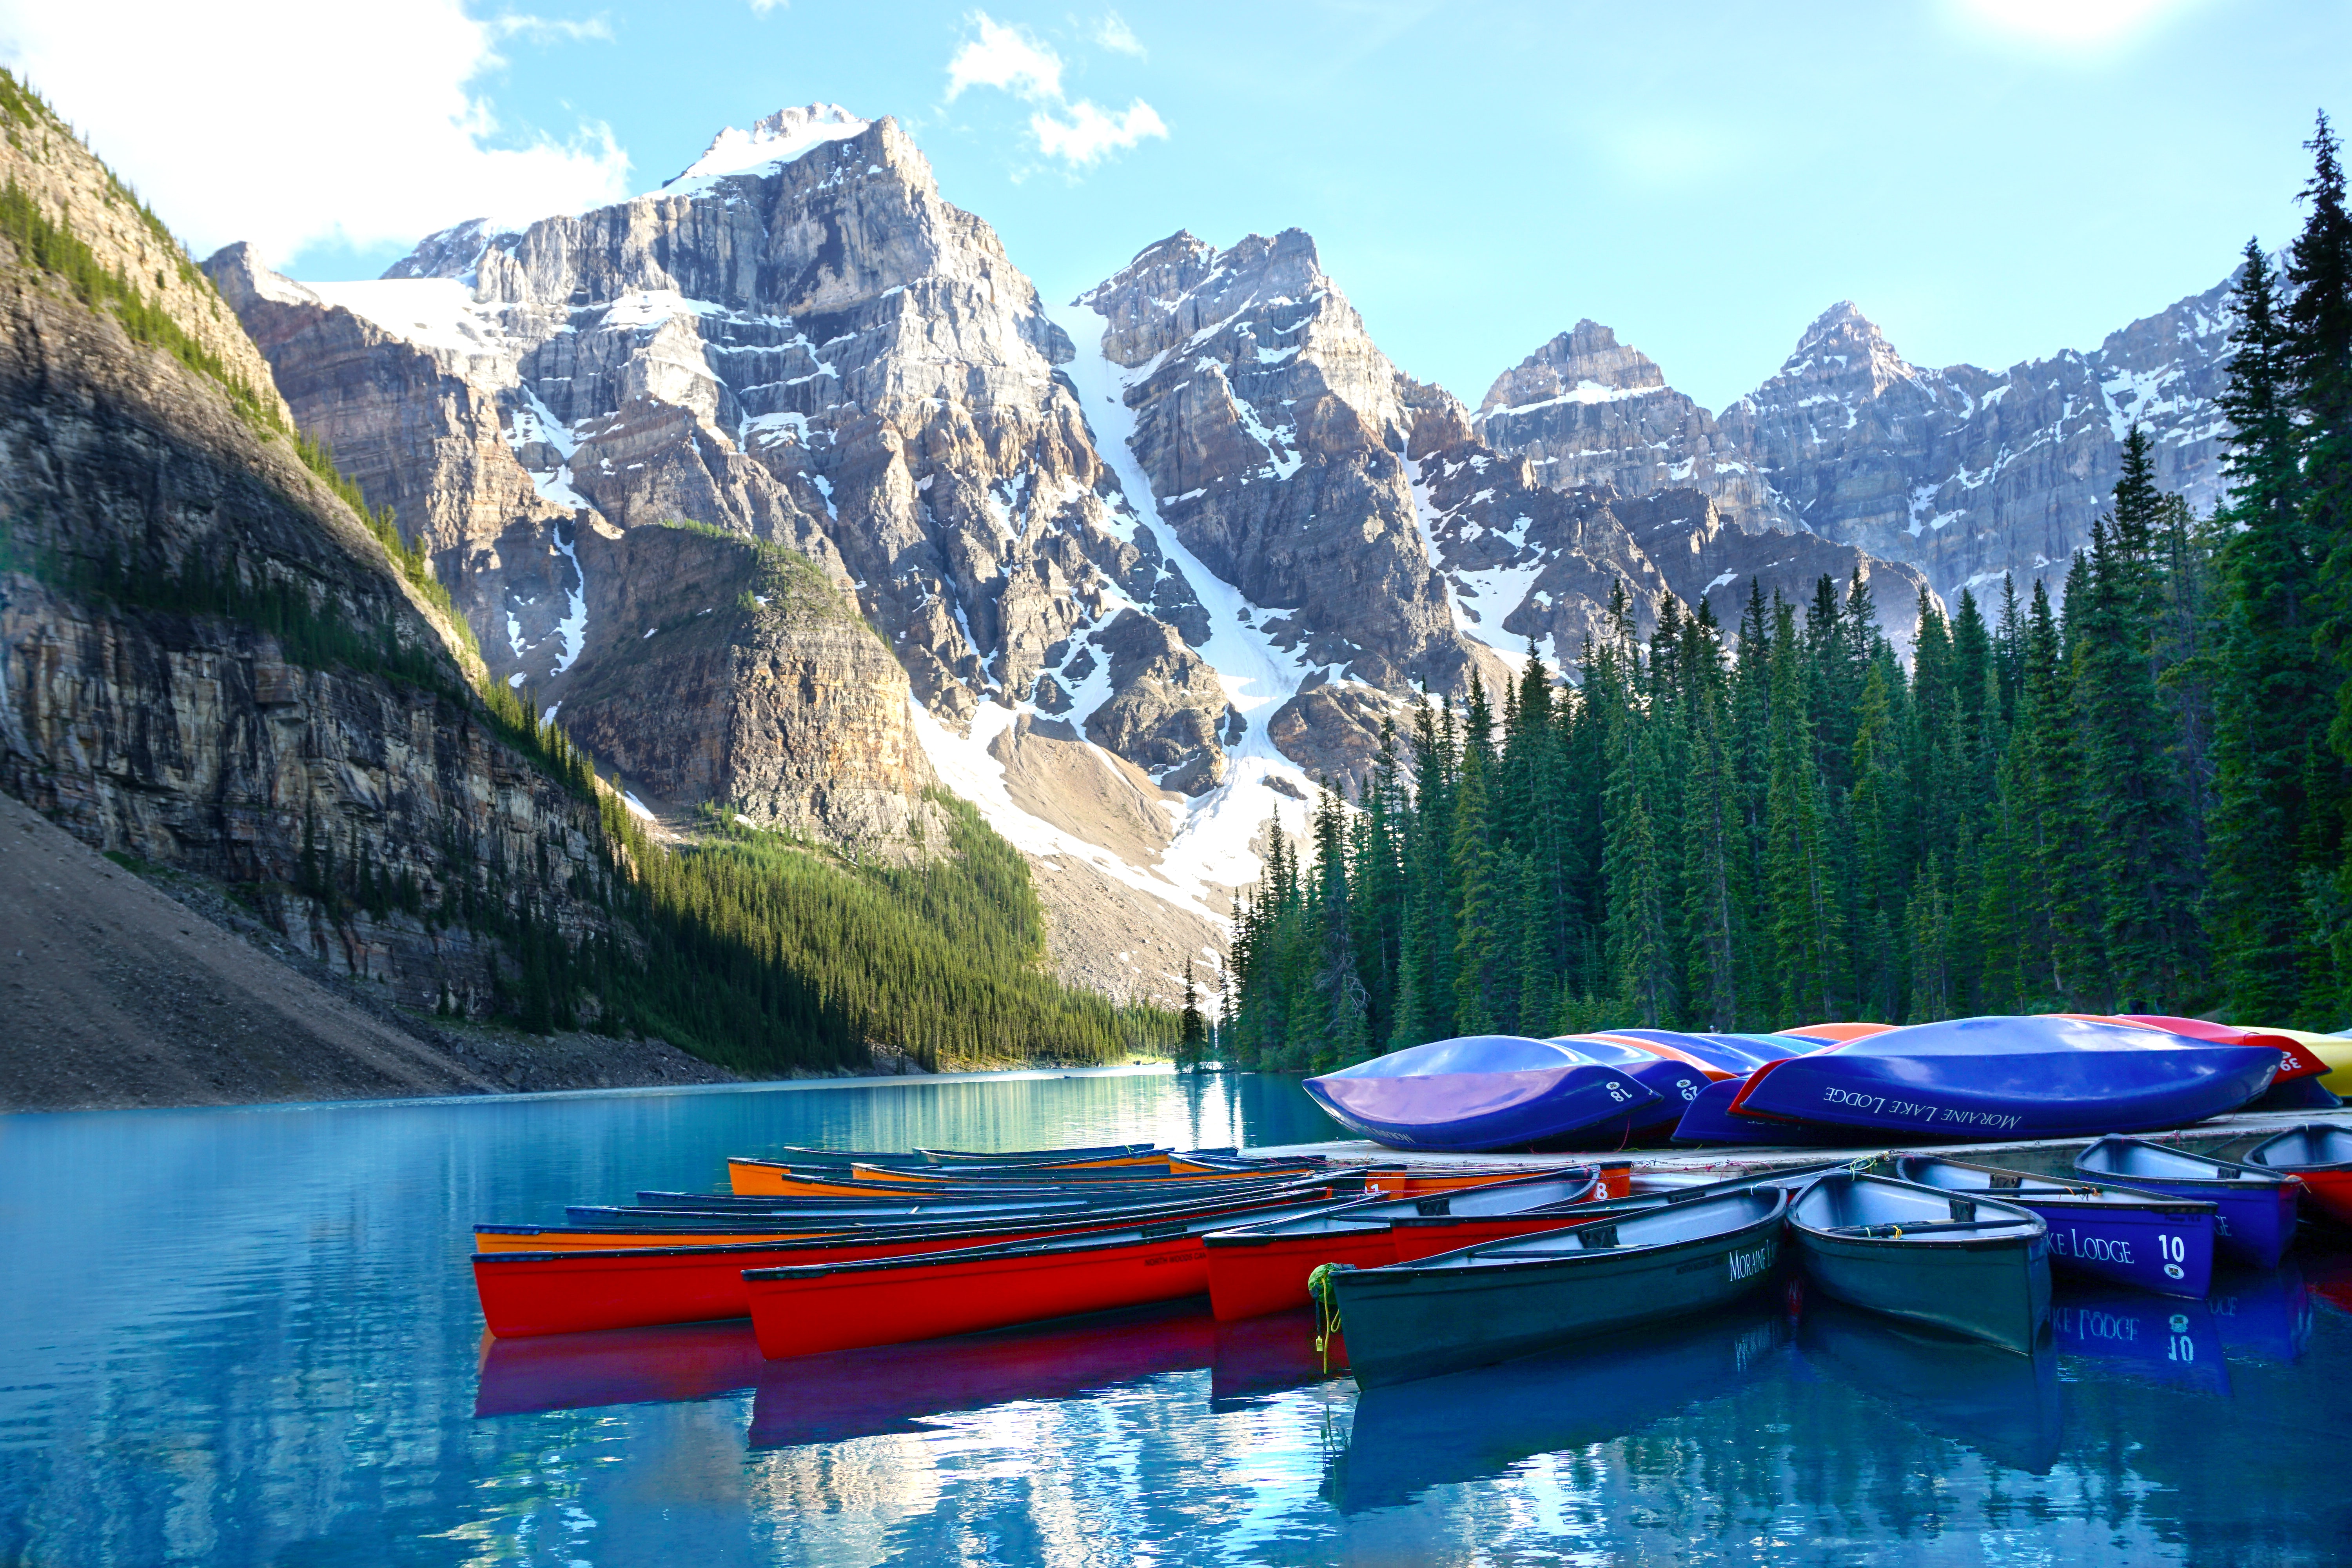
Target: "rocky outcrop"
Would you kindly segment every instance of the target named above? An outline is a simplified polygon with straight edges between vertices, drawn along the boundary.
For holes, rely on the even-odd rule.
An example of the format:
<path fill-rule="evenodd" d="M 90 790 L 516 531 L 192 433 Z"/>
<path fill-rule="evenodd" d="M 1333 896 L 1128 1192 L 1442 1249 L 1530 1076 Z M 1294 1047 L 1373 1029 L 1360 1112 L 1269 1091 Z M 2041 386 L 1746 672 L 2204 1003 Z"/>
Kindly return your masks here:
<path fill-rule="evenodd" d="M 1629 497 L 1671 489 L 1694 489 L 1709 500 L 1715 516 L 1736 526 L 1764 528 L 1778 521 L 1769 493 L 1705 408 L 1668 385 L 1659 366 L 1631 345 L 1620 344 L 1610 328 L 1584 319 L 1497 378 L 1478 408 L 1475 421 L 1481 438 L 1499 450 L 1524 456 L 1543 484 L 1560 490 L 1603 488 Z"/>
<path fill-rule="evenodd" d="M 1736 528 L 1801 531 L 1917 568 L 1946 600 L 1967 589 L 1987 597 L 2007 574 L 2022 585 L 2041 576 L 2056 585 L 2113 492 L 2125 434 L 2137 422 L 2153 440 L 2159 482 L 2208 510 L 2220 498 L 2222 424 L 2214 401 L 2226 383 L 2229 281 L 2116 331 L 2090 353 L 2069 351 L 1993 373 L 1965 364 L 1933 371 L 1910 365 L 1852 302 L 1841 302 L 1814 321 L 1777 374 L 1712 419 L 1604 328 L 1584 321 L 1496 381 L 1475 420 L 1488 444 L 1528 458 L 1541 482 L 1565 490 L 1601 481 L 1631 497 L 1696 489 Z"/>
<path fill-rule="evenodd" d="M 654 807 L 684 810 L 708 801 L 759 825 L 814 840 L 903 851 L 936 822 L 924 795 L 937 782 L 908 721 L 908 682 L 900 666 L 812 563 L 787 551 L 695 530 L 651 527 L 583 534 L 582 554 L 593 585 L 590 622 L 610 627 L 561 689 L 560 715 L 569 733 Z"/>
<path fill-rule="evenodd" d="M 487 1003 L 508 967 L 496 940 L 477 932 L 528 906 L 573 942 L 608 929 L 597 900 L 597 812 L 498 737 L 468 696 L 451 638 L 361 521 L 298 457 L 267 368 L 204 278 L 143 225 L 93 157 L 53 123 L 0 144 L 0 168 L 62 228 L 207 351 L 205 359 L 131 338 L 116 312 L 92 309 L 62 280 L 8 254 L 0 279 L 0 785 L 88 844 L 243 886 L 285 938 L 419 1005 Z"/>

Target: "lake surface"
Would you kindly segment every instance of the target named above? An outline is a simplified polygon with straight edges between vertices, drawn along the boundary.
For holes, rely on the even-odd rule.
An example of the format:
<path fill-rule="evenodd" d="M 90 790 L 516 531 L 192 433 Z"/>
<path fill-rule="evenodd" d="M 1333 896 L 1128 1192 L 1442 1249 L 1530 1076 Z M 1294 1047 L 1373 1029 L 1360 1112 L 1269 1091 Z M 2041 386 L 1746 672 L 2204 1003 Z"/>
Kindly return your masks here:
<path fill-rule="evenodd" d="M 1318 1373 L 1303 1318 L 1216 1327 L 1202 1304 L 770 1366 L 740 1324 L 485 1344 L 467 1263 L 469 1222 L 560 1220 L 564 1202 L 626 1202 L 637 1188 L 720 1188 L 725 1157 L 783 1145 L 1023 1147 L 1149 1139 L 1185 1145 L 1289 1142 L 1331 1135 L 1293 1079 L 1091 1074 L 818 1089 L 742 1089 L 268 1109 L 0 1117 L 0 1229 L 13 1277 L 0 1294 L 0 1563 L 1055 1564 L 1199 1563 L 2344 1563 L 2352 1552 L 2352 1257 L 2310 1237 L 2282 1271 L 2228 1277 L 2207 1303 L 2062 1289 L 2050 1347 L 2032 1361 L 1921 1336 L 1779 1291 L 1750 1311 L 1372 1394 Z"/>

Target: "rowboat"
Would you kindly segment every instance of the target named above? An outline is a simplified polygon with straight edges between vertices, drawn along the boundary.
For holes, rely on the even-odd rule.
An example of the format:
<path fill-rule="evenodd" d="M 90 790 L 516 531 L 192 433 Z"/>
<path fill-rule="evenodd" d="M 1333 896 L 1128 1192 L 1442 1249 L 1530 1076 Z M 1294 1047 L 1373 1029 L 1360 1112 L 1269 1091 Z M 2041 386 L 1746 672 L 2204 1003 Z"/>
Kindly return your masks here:
<path fill-rule="evenodd" d="M 2052 1268 L 2165 1294 L 2203 1300 L 2210 1285 L 2217 1229 L 2214 1205 L 2209 1202 L 2078 1180 L 2072 1181 L 1929 1156 L 1914 1155 L 1898 1158 L 1894 1173 L 1900 1180 L 1941 1190 L 1985 1195 L 2039 1215 L 2048 1227 Z"/>
<path fill-rule="evenodd" d="M 2345 1223 L 2352 1223 L 2352 1129 L 2331 1123 L 2310 1123 L 2286 1131 L 2258 1143 L 2242 1157 L 2244 1164 L 2295 1176 L 2304 1184 L 2305 1193 L 2314 1206 Z"/>
<path fill-rule="evenodd" d="M 2044 1322 L 2051 1293 L 2047 1230 L 2040 1216 L 2004 1203 L 1853 1171 L 1826 1174 L 1798 1196 L 1789 1210 L 1790 1227 L 1809 1282 L 1832 1299 L 2029 1355 Z"/>
<path fill-rule="evenodd" d="M 1482 1480 L 1504 1473 L 1532 1456 L 1580 1451 L 1642 1430 L 1655 1422 L 1730 1394 L 1783 1353 L 1789 1334 L 1785 1315 L 1760 1298 L 1698 1317 L 1608 1334 L 1493 1366 L 1365 1388 L 1358 1397 L 1344 1455 L 1333 1470 L 1334 1502 L 1347 1513 L 1412 1503 L 1433 1487 Z"/>
<path fill-rule="evenodd" d="M 936 1341 L 914 1356 L 889 1345 L 762 1363 L 748 1436 L 755 1450 L 923 1431 L 926 1419 L 1017 1402 L 1070 1398 L 1165 1373 L 1207 1367 L 1215 1352 L 1214 1322 L 1192 1302 L 1179 1301 Z"/>
<path fill-rule="evenodd" d="M 2252 1167 L 2133 1138 L 2113 1135 L 2098 1140 L 2074 1160 L 2075 1170 L 2094 1178 L 2105 1177 L 2148 1190 L 2212 1202 L 2216 1205 L 2217 1246 L 2222 1251 L 2257 1268 L 2274 1267 L 2293 1241 L 2302 1183 L 2294 1175 Z"/>
<path fill-rule="evenodd" d="M 2059 1361 L 2054 1337 L 2045 1331 L 2024 1356 L 1985 1342 L 1958 1338 L 1806 1292 L 1797 1331 L 1797 1348 L 1804 1360 L 1874 1402 L 1883 1403 L 1922 1431 L 1966 1444 L 2003 1467 L 2033 1474 L 2047 1474 L 2061 1455 L 2063 1436 Z M 1875 1430 L 1837 1446 L 1839 1452 L 1864 1449 L 1876 1436 Z"/>
<path fill-rule="evenodd" d="M 1576 1212 L 1554 1212 L 1595 1195 L 1601 1178 L 1588 1167 L 1565 1172 L 1505 1181 L 1435 1196 L 1360 1200 L 1314 1214 L 1211 1232 L 1202 1238 L 1209 1250 L 1209 1289 L 1214 1316 L 1221 1321 L 1237 1321 L 1309 1305 L 1307 1278 L 1317 1266 L 1331 1262 L 1376 1267 L 1486 1241 L 1576 1224 Z M 1431 1222 L 1403 1231 L 1395 1222 L 1408 1218 Z"/>
<path fill-rule="evenodd" d="M 981 1231 L 953 1226 L 726 1246 L 648 1246 L 571 1251 L 475 1252 L 471 1261 L 487 1325 L 499 1337 L 520 1337 L 745 1317 L 752 1310 L 742 1271 L 801 1262 L 869 1259 L 928 1254 L 1052 1237 L 1115 1234 L 1142 1222 L 1133 1215 L 1045 1218 Z M 1245 1215 L 1268 1216 L 1287 1207 L 1327 1206 L 1343 1193 L 1328 1181 L 1300 1184 L 1266 1194 L 1209 1205 L 1172 1205 L 1148 1222 L 1159 1224 L 1198 1218 L 1205 1229 L 1240 1223 Z M 1206 1290 L 1205 1265 L 1193 1291 Z"/>
<path fill-rule="evenodd" d="M 1205 1293 L 1209 1285 L 1203 1234 L 1233 1224 L 1228 1216 L 1207 1216 L 1105 1229 L 930 1254 L 746 1268 L 742 1275 L 762 1352 L 772 1360 L 933 1339 Z M 1328 1204 L 1295 1204 L 1286 1212 L 1304 1215 Z M 1286 1217 L 1282 1208 L 1262 1217 Z"/>
<path fill-rule="evenodd" d="M 1892 1029 L 1759 1068 L 1731 1103 L 1732 1114 L 1868 1129 L 1901 1140 L 2071 1137 L 2174 1126 L 2235 1110 L 2267 1089 L 2283 1058 L 2269 1047 L 2208 1044 L 2148 1027 L 2069 1018 L 2014 1016 L 1969 1018 Z"/>
<path fill-rule="evenodd" d="M 1418 1046 L 1305 1081 L 1306 1091 L 1336 1121 L 1390 1147 L 1467 1152 L 1560 1145 L 1579 1139 L 1604 1146 L 1621 1142 L 1632 1130 L 1631 1117 L 1660 1098 L 1627 1074 L 1540 1040 L 1513 1036 L 1476 1036 Z"/>
<path fill-rule="evenodd" d="M 2068 1283 L 2059 1287 L 2053 1297 L 2050 1318 L 2061 1352 L 2100 1360 L 2133 1375 L 2226 1396 L 2231 1388 L 2219 1328 L 2203 1300 L 2160 1300 L 2137 1290 Z"/>
<path fill-rule="evenodd" d="M 1364 1388 L 1409 1381 L 1517 1356 L 1562 1341 L 1695 1313 L 1725 1305 L 1762 1287 L 1777 1265 L 1787 1194 L 1766 1186 L 1677 1202 L 1664 1200 L 1642 1212 L 1554 1232 L 1490 1243 L 1373 1269 L 1339 1267 L 1329 1274 L 1355 1378 Z"/>

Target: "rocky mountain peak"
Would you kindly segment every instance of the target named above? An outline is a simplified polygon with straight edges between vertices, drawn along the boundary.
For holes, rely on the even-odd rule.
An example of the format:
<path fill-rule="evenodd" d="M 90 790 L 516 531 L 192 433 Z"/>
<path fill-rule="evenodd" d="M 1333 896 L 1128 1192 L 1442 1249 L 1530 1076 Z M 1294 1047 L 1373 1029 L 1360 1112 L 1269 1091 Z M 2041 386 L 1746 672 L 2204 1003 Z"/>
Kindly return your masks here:
<path fill-rule="evenodd" d="M 853 115 L 836 103 L 814 103 L 804 106 L 784 108 L 754 122 L 748 131 L 732 127 L 722 129 L 699 158 L 660 187 L 666 192 L 688 181 L 751 171 L 768 165 L 792 162 L 824 142 L 852 139 L 866 131 L 873 122 Z"/>
<path fill-rule="evenodd" d="M 1481 417 L 1499 408 L 1515 408 L 1555 399 L 1594 403 L 1664 389 L 1666 383 L 1659 366 L 1635 348 L 1619 342 L 1611 328 L 1585 318 L 1542 346 L 1515 368 L 1498 376 L 1479 407 Z"/>
<path fill-rule="evenodd" d="M 1866 378 L 1874 396 L 1896 381 L 1917 379 L 1917 374 L 1852 300 L 1840 300 L 1818 316 L 1803 332 L 1797 346 L 1780 372 L 1780 378 L 1845 382 Z"/>

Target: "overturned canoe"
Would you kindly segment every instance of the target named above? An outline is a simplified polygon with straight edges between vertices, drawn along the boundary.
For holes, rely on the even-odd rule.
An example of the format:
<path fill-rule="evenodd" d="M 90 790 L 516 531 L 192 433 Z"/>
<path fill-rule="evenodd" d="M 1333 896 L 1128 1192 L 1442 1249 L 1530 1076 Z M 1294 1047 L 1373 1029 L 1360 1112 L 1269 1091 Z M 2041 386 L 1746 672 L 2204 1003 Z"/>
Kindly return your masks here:
<path fill-rule="evenodd" d="M 1678 1202 L 1555 1232 L 1491 1243 L 1380 1268 L 1337 1268 L 1329 1277 L 1354 1375 L 1365 1387 L 1404 1382 L 1496 1362 L 1590 1334 L 1686 1315 L 1727 1303 L 1761 1288 L 1777 1265 L 1787 1194 L 1767 1185 Z"/>
<path fill-rule="evenodd" d="M 1716 1078 L 1730 1076 L 1693 1057 L 1653 1042 L 1591 1035 L 1552 1037 L 1549 1042 L 1591 1062 L 1617 1068 L 1657 1095 L 1657 1102 L 1629 1113 L 1627 1122 L 1630 1139 L 1653 1139 L 1670 1133 L 1687 1104 Z"/>
<path fill-rule="evenodd" d="M 1370 1268 L 1516 1235 L 1530 1234 L 1578 1223 L 1578 1214 L 1570 1206 L 1597 1195 L 1600 1174 L 1588 1167 L 1492 1184 L 1448 1194 L 1350 1203 L 1314 1214 L 1211 1232 L 1202 1238 L 1209 1250 L 1209 1284 L 1213 1310 L 1219 1321 L 1237 1321 L 1309 1305 L 1307 1279 L 1318 1266 L 1337 1261 Z M 1397 1222 L 1408 1219 L 1431 1222 L 1404 1231 Z"/>
<path fill-rule="evenodd" d="M 2255 1145 L 2243 1158 L 2246 1164 L 2294 1176 L 2301 1180 L 2312 1206 L 2345 1223 L 2352 1224 L 2352 1128 L 2328 1123 L 2311 1123 L 2282 1132 Z"/>
<path fill-rule="evenodd" d="M 1328 1112 L 1349 1128 L 1392 1148 L 1469 1152 L 1561 1145 L 1580 1140 L 1608 1147 L 1631 1133 L 1633 1115 L 1658 1102 L 1661 1097 L 1625 1073 L 1542 1040 L 1514 1036 L 1475 1036 L 1417 1046 L 1305 1081 L 1306 1091 Z"/>
<path fill-rule="evenodd" d="M 2293 1241 L 2303 1184 L 2294 1175 L 2193 1153 L 2136 1138 L 2111 1136 L 2100 1139 L 2075 1158 L 2074 1169 L 2094 1179 L 2105 1178 L 2145 1189 L 2211 1202 L 2216 1205 L 2217 1244 L 2221 1251 L 2258 1268 L 2274 1267 Z"/>
<path fill-rule="evenodd" d="M 1822 1176 L 1790 1205 L 1789 1226 L 1811 1285 L 1851 1305 L 1972 1338 L 2022 1354 L 2031 1354 L 2046 1318 L 2051 1294 L 2047 1227 L 2038 1215 L 2001 1202 L 1851 1171 Z"/>
<path fill-rule="evenodd" d="M 2067 1180 L 1929 1156 L 1913 1155 L 1896 1161 L 1895 1175 L 1915 1184 L 1989 1197 L 2040 1215 L 2048 1227 L 2052 1267 L 2062 1271 L 2201 1300 L 2209 1289 L 2218 1233 L 2215 1206 L 2209 1202 L 2081 1180 Z"/>
<path fill-rule="evenodd" d="M 2207 1044 L 2145 1026 L 2052 1016 L 1995 1016 L 1939 1022 L 1888 1030 L 1764 1066 L 1752 1074 L 1729 1108 L 1734 1115 L 1864 1129 L 1901 1140 L 2073 1137 L 2176 1126 L 2236 1110 L 2267 1089 L 2284 1059 L 2274 1047 Z"/>

